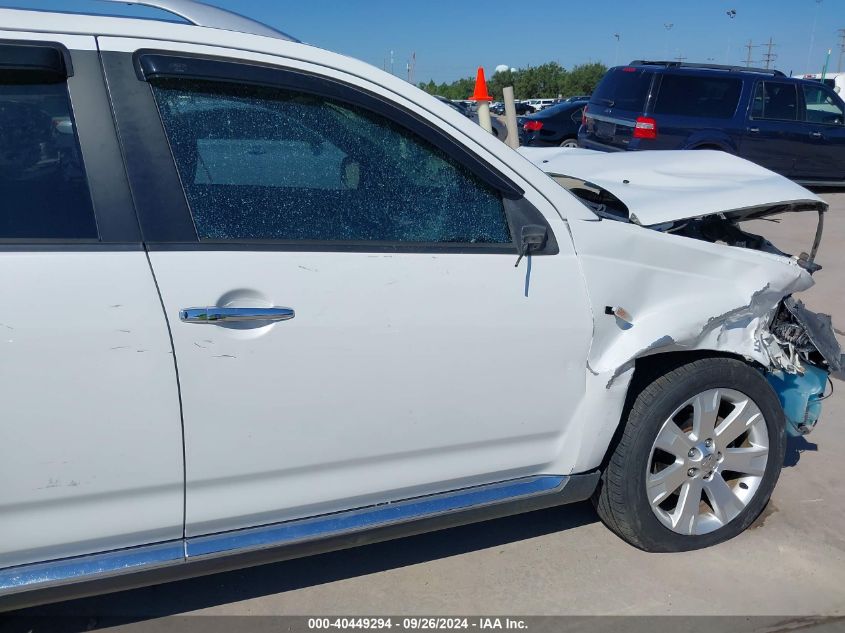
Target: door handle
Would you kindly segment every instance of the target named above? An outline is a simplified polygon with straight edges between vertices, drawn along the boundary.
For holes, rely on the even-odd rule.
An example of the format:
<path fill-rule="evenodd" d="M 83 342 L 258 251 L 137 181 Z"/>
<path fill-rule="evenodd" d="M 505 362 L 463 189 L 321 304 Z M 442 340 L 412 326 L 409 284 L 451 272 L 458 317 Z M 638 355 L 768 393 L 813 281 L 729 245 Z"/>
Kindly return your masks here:
<path fill-rule="evenodd" d="M 757 127 L 753 127 L 748 129 L 748 132 L 752 134 L 756 134 L 760 132 L 760 129 Z"/>
<path fill-rule="evenodd" d="M 295 310 L 288 308 L 277 307 L 267 308 L 206 307 L 204 308 L 188 308 L 181 310 L 179 315 L 182 322 L 196 324 L 216 324 L 262 322 L 281 322 L 290 320 L 295 317 Z"/>
<path fill-rule="evenodd" d="M 823 138 L 823 134 L 822 133 L 817 131 L 814 131 L 810 133 L 810 135 L 811 137 L 817 139 Z"/>

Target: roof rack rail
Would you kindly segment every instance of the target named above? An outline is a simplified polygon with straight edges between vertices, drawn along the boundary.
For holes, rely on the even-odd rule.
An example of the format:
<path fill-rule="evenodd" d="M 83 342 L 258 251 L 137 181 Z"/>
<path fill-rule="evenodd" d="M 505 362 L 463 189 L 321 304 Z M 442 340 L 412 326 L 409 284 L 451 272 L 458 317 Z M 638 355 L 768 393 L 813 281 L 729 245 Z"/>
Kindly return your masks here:
<path fill-rule="evenodd" d="M 194 0 L 100 0 L 107 2 L 156 8 L 175 15 L 182 18 L 192 25 L 276 38 L 299 43 L 297 39 L 262 23 L 225 9 L 216 7 Z"/>
<path fill-rule="evenodd" d="M 766 74 L 779 77 L 786 77 L 784 73 L 778 70 L 742 66 L 678 62 L 676 61 L 661 61 L 635 60 L 628 64 L 632 66 L 643 65 L 655 65 L 676 68 L 708 69 L 713 70 L 719 70 L 729 72 L 750 72 L 762 74 Z"/>

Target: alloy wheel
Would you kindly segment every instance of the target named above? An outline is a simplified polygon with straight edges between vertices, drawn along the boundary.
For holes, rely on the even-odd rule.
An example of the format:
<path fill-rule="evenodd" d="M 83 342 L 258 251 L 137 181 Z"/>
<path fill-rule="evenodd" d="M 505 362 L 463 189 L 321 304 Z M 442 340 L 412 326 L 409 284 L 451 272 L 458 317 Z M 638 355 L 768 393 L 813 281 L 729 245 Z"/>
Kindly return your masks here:
<path fill-rule="evenodd" d="M 767 423 L 760 409 L 752 399 L 737 391 L 726 389 L 712 389 L 694 396 L 677 408 L 662 426 L 652 446 L 646 477 L 646 493 L 653 512 L 664 526 L 679 534 L 690 535 L 708 534 L 730 523 L 748 506 L 759 488 L 766 470 L 769 454 L 769 439 Z"/>

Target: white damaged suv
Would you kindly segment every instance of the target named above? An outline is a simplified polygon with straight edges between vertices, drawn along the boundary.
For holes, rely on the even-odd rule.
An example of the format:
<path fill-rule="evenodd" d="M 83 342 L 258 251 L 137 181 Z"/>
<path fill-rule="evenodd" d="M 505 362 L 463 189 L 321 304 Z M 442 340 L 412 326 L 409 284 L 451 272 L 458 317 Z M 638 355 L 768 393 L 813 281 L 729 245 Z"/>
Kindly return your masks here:
<path fill-rule="evenodd" d="M 787 212 L 826 212 L 826 204 L 812 193 L 751 163 L 714 152 L 606 155 L 550 150 L 515 152 L 433 97 L 364 63 L 303 44 L 258 23 L 188 0 L 147 0 L 181 15 L 186 23 L 0 9 L 0 399 L 4 413 L 0 428 L 0 607 L 9 608 L 272 561 L 592 498 L 606 524 L 628 542 L 647 551 L 672 552 L 711 546 L 743 532 L 763 510 L 779 477 L 788 433 L 808 433 L 816 423 L 829 374 L 842 366 L 829 318 L 809 311 L 791 295 L 811 287 L 821 232 L 809 254 L 794 257 L 738 227 L 739 220 Z"/>

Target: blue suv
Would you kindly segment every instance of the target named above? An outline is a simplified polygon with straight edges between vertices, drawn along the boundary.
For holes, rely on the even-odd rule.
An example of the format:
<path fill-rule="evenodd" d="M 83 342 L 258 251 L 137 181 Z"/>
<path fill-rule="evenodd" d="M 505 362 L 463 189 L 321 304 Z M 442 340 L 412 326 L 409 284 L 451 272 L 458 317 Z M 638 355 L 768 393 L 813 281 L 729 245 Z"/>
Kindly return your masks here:
<path fill-rule="evenodd" d="M 590 99 L 579 134 L 579 143 L 583 148 L 607 151 L 643 150 L 710 149 L 722 150 L 743 157 L 805 185 L 845 186 L 845 103 L 834 90 L 818 81 L 789 78 L 779 71 L 725 66 L 663 62 L 634 61 L 629 66 L 610 68 Z"/>

